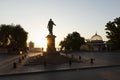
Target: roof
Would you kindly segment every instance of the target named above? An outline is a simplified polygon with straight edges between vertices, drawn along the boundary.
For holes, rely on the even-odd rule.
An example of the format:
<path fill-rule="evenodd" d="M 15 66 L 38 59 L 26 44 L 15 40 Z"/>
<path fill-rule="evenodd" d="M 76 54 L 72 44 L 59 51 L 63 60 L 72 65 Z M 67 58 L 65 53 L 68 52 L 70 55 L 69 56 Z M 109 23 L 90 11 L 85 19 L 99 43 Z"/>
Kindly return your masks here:
<path fill-rule="evenodd" d="M 91 37 L 91 41 L 103 41 L 102 37 L 96 33 L 96 34 Z"/>

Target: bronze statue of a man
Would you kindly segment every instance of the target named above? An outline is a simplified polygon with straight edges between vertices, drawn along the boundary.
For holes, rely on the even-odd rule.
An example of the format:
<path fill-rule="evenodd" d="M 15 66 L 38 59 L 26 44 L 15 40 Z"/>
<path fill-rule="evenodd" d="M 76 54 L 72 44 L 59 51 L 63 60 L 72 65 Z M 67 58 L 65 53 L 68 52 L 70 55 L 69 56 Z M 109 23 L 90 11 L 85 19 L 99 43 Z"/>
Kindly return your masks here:
<path fill-rule="evenodd" d="M 55 23 L 54 25 L 54 23 L 51 18 L 48 23 L 47 29 L 48 28 L 50 36 L 51 35 L 53 35 L 53 25 L 57 26 L 56 25 Z"/>

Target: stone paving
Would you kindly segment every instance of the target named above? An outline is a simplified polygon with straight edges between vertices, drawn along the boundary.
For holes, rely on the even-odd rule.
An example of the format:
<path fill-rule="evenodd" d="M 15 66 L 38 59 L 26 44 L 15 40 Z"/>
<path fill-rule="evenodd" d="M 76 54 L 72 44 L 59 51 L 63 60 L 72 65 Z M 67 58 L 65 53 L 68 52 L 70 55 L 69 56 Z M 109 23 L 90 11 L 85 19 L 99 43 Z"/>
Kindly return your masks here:
<path fill-rule="evenodd" d="M 26 73 L 24 74 L 30 73 L 43 72 L 58 71 L 72 70 L 83 69 L 96 68 L 107 67 L 120 66 L 120 56 L 119 52 L 114 52 L 110 53 L 106 52 L 104 53 L 100 53 L 90 52 L 92 53 L 84 52 L 74 52 L 69 55 L 73 55 L 75 56 L 73 57 L 78 59 L 78 56 L 81 56 L 83 61 L 84 62 L 78 63 L 72 63 L 71 67 L 69 64 L 70 63 L 67 63 L 59 65 L 53 65 L 47 64 L 47 65 L 45 68 L 44 65 L 34 65 L 24 66 L 25 63 L 29 57 L 27 58 L 23 61 L 21 62 L 23 63 L 18 64 L 17 68 L 15 69 L 11 69 L 6 71 L 4 68 L 4 72 L 0 73 L 2 75 L 6 75 L 17 74 L 21 74 Z M 94 63 L 95 64 L 91 64 L 90 61 L 91 58 L 95 58 Z"/>

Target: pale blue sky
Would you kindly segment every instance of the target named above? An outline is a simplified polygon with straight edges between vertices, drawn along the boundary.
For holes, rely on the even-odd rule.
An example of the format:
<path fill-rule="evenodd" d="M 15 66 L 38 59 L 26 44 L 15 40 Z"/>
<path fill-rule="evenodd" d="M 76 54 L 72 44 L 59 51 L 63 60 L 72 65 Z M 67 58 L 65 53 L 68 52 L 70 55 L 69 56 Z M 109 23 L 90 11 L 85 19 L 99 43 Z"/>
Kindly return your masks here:
<path fill-rule="evenodd" d="M 47 24 L 51 17 L 57 26 L 54 27 L 53 33 L 57 36 L 56 39 L 56 45 L 65 37 L 66 37 L 68 33 L 73 33 L 71 32 L 76 31 L 80 33 L 82 37 L 85 37 L 85 39 L 88 39 L 92 37 L 96 32 L 103 37 L 103 40 L 106 40 L 105 33 L 105 24 L 109 21 L 113 21 L 116 17 L 120 17 L 120 0 L 0 0 L 0 24 L 9 24 L 13 23 L 15 24 L 19 24 L 29 33 L 28 38 L 28 42 L 31 41 L 35 42 L 36 47 L 41 46 L 39 47 L 44 46 L 46 45 L 44 44 L 46 39 L 45 37 L 48 35 Z"/>

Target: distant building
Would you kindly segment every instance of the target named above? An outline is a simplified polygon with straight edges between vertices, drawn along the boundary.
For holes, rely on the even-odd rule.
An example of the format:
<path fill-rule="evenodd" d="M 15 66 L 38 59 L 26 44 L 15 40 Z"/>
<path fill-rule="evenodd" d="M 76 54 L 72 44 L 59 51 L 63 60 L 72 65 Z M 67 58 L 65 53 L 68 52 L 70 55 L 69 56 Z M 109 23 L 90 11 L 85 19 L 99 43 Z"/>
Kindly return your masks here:
<path fill-rule="evenodd" d="M 34 42 L 30 41 L 29 44 L 29 52 L 40 52 L 41 50 L 41 48 L 37 48 L 33 46 L 35 45 Z"/>
<path fill-rule="evenodd" d="M 111 49 L 111 44 L 109 44 L 104 41 L 103 40 L 101 36 L 96 33 L 97 34 L 93 35 L 89 41 L 87 41 L 87 45 L 89 46 L 89 50 L 92 51 L 110 51 Z"/>
<path fill-rule="evenodd" d="M 105 49 L 105 44 L 101 36 L 96 33 L 96 34 L 91 37 L 91 41 L 90 42 L 92 46 L 94 52 L 95 51 L 103 51 L 104 47 Z"/>
<path fill-rule="evenodd" d="M 34 42 L 30 41 L 29 44 L 29 51 L 33 51 L 34 49 Z"/>

